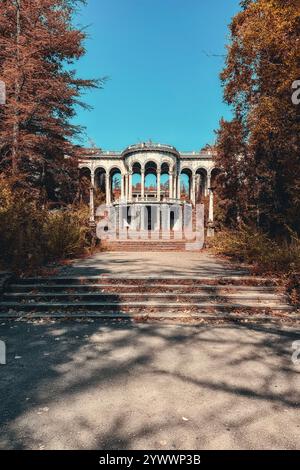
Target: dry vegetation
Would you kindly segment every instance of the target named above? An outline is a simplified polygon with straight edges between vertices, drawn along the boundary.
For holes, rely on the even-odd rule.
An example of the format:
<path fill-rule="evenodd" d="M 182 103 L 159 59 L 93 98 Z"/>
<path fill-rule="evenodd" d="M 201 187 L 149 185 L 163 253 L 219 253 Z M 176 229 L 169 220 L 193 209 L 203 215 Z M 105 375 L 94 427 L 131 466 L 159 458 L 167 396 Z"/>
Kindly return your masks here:
<path fill-rule="evenodd" d="M 35 199 L 30 200 L 29 196 L 22 191 L 12 191 L 10 183 L 1 178 L 0 183 L 0 269 L 11 269 L 17 272 L 33 272 L 46 263 L 78 255 L 91 250 L 92 243 L 88 221 L 89 212 L 87 206 L 68 206 L 63 209 L 53 211 L 45 206 L 41 206 Z"/>
<path fill-rule="evenodd" d="M 276 276 L 281 279 L 287 290 L 293 303 L 299 305 L 300 303 L 300 239 L 295 233 L 291 233 L 290 241 L 276 241 L 261 231 L 245 226 L 238 230 L 224 230 L 219 232 L 210 244 L 213 251 L 217 254 L 226 256 L 233 260 L 248 264 L 255 274 Z"/>

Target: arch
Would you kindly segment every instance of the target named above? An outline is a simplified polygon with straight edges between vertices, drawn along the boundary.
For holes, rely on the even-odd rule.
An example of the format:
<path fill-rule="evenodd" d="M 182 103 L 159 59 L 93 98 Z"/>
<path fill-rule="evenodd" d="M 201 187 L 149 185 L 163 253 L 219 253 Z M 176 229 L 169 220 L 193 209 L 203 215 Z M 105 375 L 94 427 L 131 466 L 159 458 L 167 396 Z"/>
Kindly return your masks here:
<path fill-rule="evenodd" d="M 161 165 L 161 194 L 163 199 L 168 198 L 170 193 L 170 179 L 169 174 L 170 170 L 170 166 L 169 162 L 163 162 Z"/>
<path fill-rule="evenodd" d="M 79 190 L 80 198 L 81 202 L 88 203 L 89 201 L 89 195 L 91 184 L 91 170 L 89 167 L 83 166 L 79 168 Z"/>
<path fill-rule="evenodd" d="M 106 192 L 105 182 L 106 178 L 106 169 L 103 167 L 97 167 L 95 170 L 95 189 L 104 193 Z"/>
<path fill-rule="evenodd" d="M 148 160 L 145 164 L 145 191 L 147 192 L 148 196 L 152 196 L 156 194 L 157 188 L 157 164 L 156 162 L 152 160 Z"/>
<path fill-rule="evenodd" d="M 157 172 L 158 164 L 152 159 L 150 159 L 145 162 L 145 172 L 147 173 L 151 172 L 155 173 Z"/>
<path fill-rule="evenodd" d="M 211 188 L 215 189 L 217 185 L 218 176 L 220 175 L 221 171 L 219 168 L 215 167 L 211 169 L 210 176 L 210 182 Z"/>
<path fill-rule="evenodd" d="M 192 174 L 192 170 L 186 167 L 181 170 L 180 177 L 180 199 L 183 200 L 190 201 L 191 199 Z"/>
<path fill-rule="evenodd" d="M 207 183 L 208 177 L 207 179 L 208 174 L 206 169 L 202 167 L 201 167 L 196 170 L 196 202 L 201 202 L 202 198 L 207 195 L 208 186 Z"/>
<path fill-rule="evenodd" d="M 141 178 L 142 166 L 140 162 L 139 161 L 135 161 L 132 165 L 132 187 L 133 197 L 135 197 L 139 194 L 141 193 Z"/>
<path fill-rule="evenodd" d="M 108 172 L 109 173 L 110 173 L 114 170 L 118 170 L 122 175 L 123 172 L 122 167 L 116 164 L 113 164 L 113 165 L 109 167 Z"/>
<path fill-rule="evenodd" d="M 134 167 L 140 167 L 140 171 L 143 167 L 143 164 L 141 160 L 136 158 L 134 159 L 130 162 L 129 169 L 131 171 L 133 171 Z"/>
<path fill-rule="evenodd" d="M 109 185 L 111 196 L 111 201 L 114 202 L 119 201 L 121 197 L 122 183 L 122 173 L 119 167 L 115 166 L 110 169 L 109 176 L 109 180 L 110 184 Z"/>
<path fill-rule="evenodd" d="M 80 179 L 83 178 L 87 178 L 91 183 L 91 169 L 88 167 L 80 167 L 79 170 L 79 175 Z"/>

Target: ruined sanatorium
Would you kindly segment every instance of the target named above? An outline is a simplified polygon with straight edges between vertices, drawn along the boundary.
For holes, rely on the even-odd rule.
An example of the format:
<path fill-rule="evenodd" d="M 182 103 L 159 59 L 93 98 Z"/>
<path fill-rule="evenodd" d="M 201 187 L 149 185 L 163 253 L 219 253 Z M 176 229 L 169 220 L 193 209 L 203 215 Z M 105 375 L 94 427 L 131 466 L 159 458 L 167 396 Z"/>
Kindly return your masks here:
<path fill-rule="evenodd" d="M 87 176 L 90 180 L 91 185 L 90 196 L 91 222 L 95 221 L 96 209 L 94 201 L 95 191 L 99 190 L 105 195 L 106 205 L 112 213 L 120 213 L 120 207 L 127 207 L 123 222 L 127 227 L 147 231 L 159 231 L 163 228 L 172 231 L 180 230 L 183 218 L 181 211 L 188 206 L 193 211 L 196 205 L 201 203 L 206 196 L 209 201 L 208 225 L 208 235 L 213 235 L 214 210 L 213 197 L 214 199 L 213 182 L 218 171 L 214 164 L 214 155 L 212 150 L 203 150 L 199 152 L 180 152 L 173 146 L 150 142 L 131 145 L 122 152 L 108 151 L 101 151 L 94 149 L 87 150 L 85 158 L 80 161 L 81 174 Z M 169 207 L 168 218 L 162 217 L 166 211 Z"/>

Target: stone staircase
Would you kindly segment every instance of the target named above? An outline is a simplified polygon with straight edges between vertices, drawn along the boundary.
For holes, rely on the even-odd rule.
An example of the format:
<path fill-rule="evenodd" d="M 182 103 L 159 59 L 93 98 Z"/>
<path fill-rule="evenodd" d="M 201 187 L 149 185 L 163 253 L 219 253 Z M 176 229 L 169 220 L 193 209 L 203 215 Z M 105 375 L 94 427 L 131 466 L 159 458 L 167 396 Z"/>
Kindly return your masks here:
<path fill-rule="evenodd" d="M 275 281 L 268 279 L 251 277 L 244 276 L 210 277 L 162 276 L 150 277 L 137 276 L 119 277 L 93 276 L 74 276 L 18 279 L 6 287 L 6 291 L 2 295 L 0 303 L 0 318 L 15 318 L 26 316 L 34 318 L 47 317 L 59 318 L 64 317 L 132 318 L 153 319 L 205 319 L 209 320 L 224 319 L 239 320 L 251 318 L 264 320 L 273 317 L 299 318 L 288 303 L 286 296 L 276 291 Z"/>
<path fill-rule="evenodd" d="M 187 241 L 181 240 L 121 240 L 115 241 L 102 241 L 101 246 L 105 251 L 120 252 L 136 252 L 167 251 L 171 252 L 182 251 L 186 251 L 186 245 Z M 195 252 L 197 249 L 195 246 Z"/>
<path fill-rule="evenodd" d="M 158 231 L 158 232 L 145 231 L 140 233 L 139 231 L 140 239 L 123 239 L 119 237 L 115 240 L 101 240 L 101 248 L 106 251 L 119 252 L 149 252 L 153 251 L 157 252 L 164 251 L 174 252 L 179 251 L 186 251 L 188 246 L 190 251 L 199 251 L 200 248 L 196 245 L 191 245 L 194 240 L 188 240 L 183 237 L 176 239 L 176 235 L 173 231 L 167 232 Z"/>

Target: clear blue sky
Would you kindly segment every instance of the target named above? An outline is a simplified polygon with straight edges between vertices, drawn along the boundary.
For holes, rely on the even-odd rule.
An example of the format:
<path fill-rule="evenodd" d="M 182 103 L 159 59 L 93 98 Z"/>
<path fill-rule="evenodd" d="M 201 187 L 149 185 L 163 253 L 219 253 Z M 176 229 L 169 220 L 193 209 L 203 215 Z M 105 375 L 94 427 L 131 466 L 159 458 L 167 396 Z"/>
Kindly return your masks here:
<path fill-rule="evenodd" d="M 210 54 L 222 55 L 225 51 L 225 45 L 228 41 L 228 25 L 232 17 L 239 9 L 239 0 L 88 0 L 88 4 L 75 19 L 75 25 L 88 25 L 88 39 L 86 43 L 87 55 L 77 63 L 78 75 L 87 78 L 108 76 L 109 78 L 103 90 L 88 92 L 85 96 L 85 101 L 93 106 L 93 111 L 79 111 L 75 122 L 87 128 L 86 133 L 98 146 L 106 150 L 123 150 L 127 145 L 150 139 L 156 142 L 167 143 L 176 146 L 180 150 L 198 150 L 206 144 L 214 142 L 214 132 L 222 116 L 229 117 L 230 111 L 222 101 L 222 89 L 219 78 L 224 58 L 206 56 Z"/>

